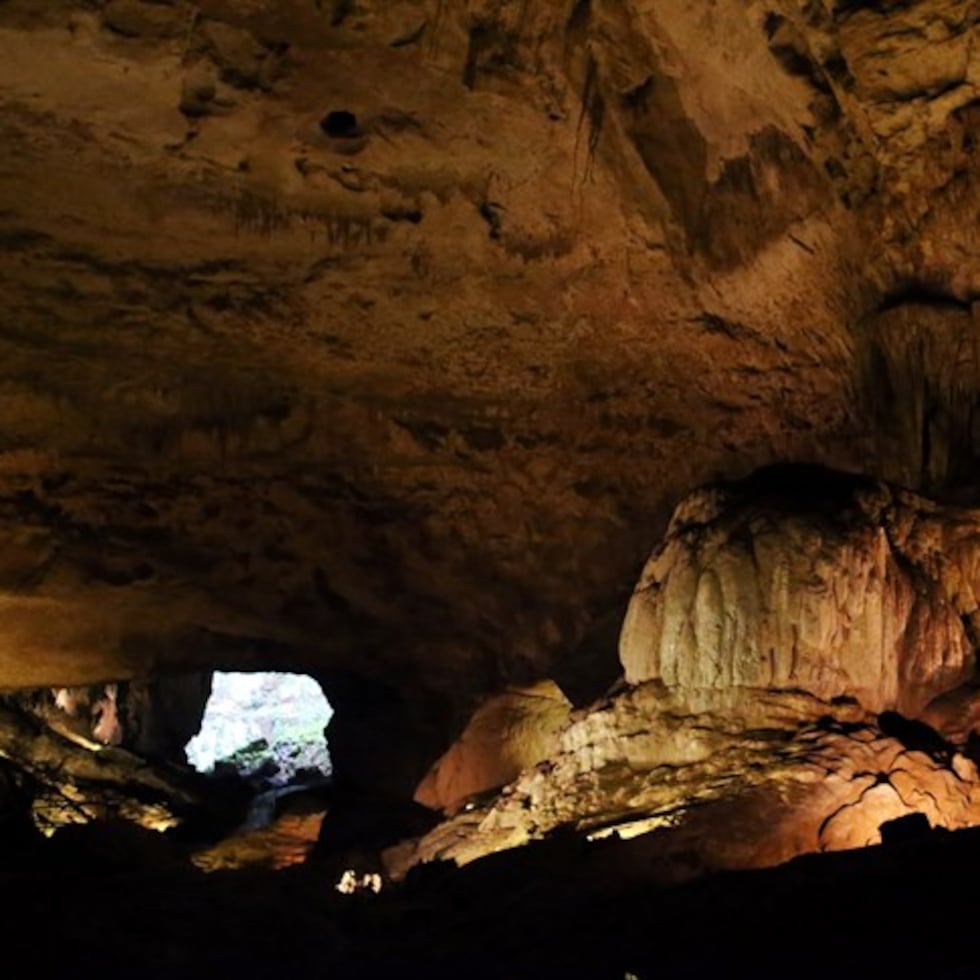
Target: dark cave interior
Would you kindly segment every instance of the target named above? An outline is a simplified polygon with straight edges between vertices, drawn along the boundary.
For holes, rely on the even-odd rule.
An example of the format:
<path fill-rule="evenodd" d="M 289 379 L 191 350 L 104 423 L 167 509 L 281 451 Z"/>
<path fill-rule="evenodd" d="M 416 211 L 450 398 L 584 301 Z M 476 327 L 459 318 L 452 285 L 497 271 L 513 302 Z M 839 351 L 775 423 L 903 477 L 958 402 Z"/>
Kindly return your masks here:
<path fill-rule="evenodd" d="M 4 969 L 13 976 L 139 977 L 241 975 L 666 978 L 742 972 L 760 977 L 973 976 L 976 901 L 964 883 L 980 860 L 980 15 L 977 0 L 657 0 L 0 0 L 0 875 Z"/>

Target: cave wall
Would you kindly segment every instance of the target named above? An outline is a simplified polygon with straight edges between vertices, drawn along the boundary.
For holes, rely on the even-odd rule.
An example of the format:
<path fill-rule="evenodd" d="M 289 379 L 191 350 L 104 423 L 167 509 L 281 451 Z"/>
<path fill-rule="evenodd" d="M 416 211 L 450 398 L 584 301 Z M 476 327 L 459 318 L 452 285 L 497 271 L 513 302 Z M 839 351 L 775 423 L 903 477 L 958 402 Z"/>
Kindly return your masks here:
<path fill-rule="evenodd" d="M 896 482 L 949 498 L 974 501 L 980 455 L 980 425 L 976 422 L 980 384 L 978 349 L 980 321 L 970 306 L 940 298 L 913 297 L 870 317 L 856 327 L 859 402 L 869 414 L 880 474 Z"/>
<path fill-rule="evenodd" d="M 6 694 L 0 700 L 15 710 L 34 718 L 41 725 L 89 747 L 118 746 L 144 758 L 167 762 L 186 763 L 185 745 L 199 731 L 212 686 L 212 672 L 204 672 L 82 686 L 28 689 Z"/>
<path fill-rule="evenodd" d="M 90 684 L 179 668 L 257 667 L 345 673 L 398 692 L 376 716 L 379 728 L 432 733 L 433 759 L 486 693 L 551 674 L 621 605 L 676 502 L 694 486 L 790 458 L 889 476 L 941 493 L 971 470 L 961 445 L 973 378 L 944 340 L 919 358 L 907 337 L 969 334 L 978 288 L 975 5 L 957 0 L 894 5 L 638 2 L 619 0 L 354 3 L 9 0 L 0 7 L 0 92 L 6 160 L 0 174 L 0 539 L 0 687 Z M 959 305 L 919 315 L 912 286 Z M 914 391 L 944 391 L 951 376 L 938 416 Z M 615 649 L 608 643 L 593 654 L 615 668 Z"/>

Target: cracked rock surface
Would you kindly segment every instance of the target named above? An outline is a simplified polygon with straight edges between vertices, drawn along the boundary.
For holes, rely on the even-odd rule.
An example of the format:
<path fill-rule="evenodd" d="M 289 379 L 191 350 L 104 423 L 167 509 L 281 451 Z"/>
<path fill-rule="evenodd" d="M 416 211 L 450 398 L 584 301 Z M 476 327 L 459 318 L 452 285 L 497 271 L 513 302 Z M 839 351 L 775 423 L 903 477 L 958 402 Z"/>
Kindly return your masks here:
<path fill-rule="evenodd" d="M 601 847 L 602 838 L 650 834 L 647 861 L 638 873 L 665 884 L 716 870 L 771 866 L 805 853 L 862 847 L 881 842 L 882 825 L 912 814 L 922 814 L 930 826 L 961 830 L 980 821 L 980 779 L 974 762 L 934 734 L 935 742 L 917 740 L 915 722 L 893 727 L 853 703 L 831 704 L 801 693 L 755 690 L 686 692 L 683 698 L 652 682 L 636 687 L 572 722 L 563 733 L 560 752 L 511 783 L 496 799 L 474 805 L 424 836 L 389 849 L 384 855 L 389 874 L 400 877 L 417 864 L 440 860 L 462 864 L 563 831 L 581 835 Z"/>
<path fill-rule="evenodd" d="M 461 864 L 561 832 L 591 840 L 650 835 L 650 875 L 665 882 L 711 870 L 774 865 L 804 853 L 868 846 L 910 817 L 932 827 L 960 829 L 980 823 L 980 779 L 976 766 L 980 701 L 975 658 L 980 511 L 940 504 L 878 481 L 798 466 L 761 471 L 746 480 L 704 488 L 680 503 L 663 543 L 645 568 L 623 625 L 620 647 L 626 682 L 605 700 L 571 714 L 556 732 L 542 716 L 521 718 L 543 747 L 551 737 L 555 748 L 523 761 L 523 771 L 490 798 L 488 749 L 474 740 L 501 707 L 488 701 L 444 759 L 462 798 L 451 802 L 432 793 L 438 771 L 422 784 L 417 799 L 450 815 L 426 836 L 393 847 L 384 855 L 389 872 L 398 878 L 417 864 L 447 859 Z M 499 774 L 511 748 L 533 740 L 498 725 L 495 742 Z"/>

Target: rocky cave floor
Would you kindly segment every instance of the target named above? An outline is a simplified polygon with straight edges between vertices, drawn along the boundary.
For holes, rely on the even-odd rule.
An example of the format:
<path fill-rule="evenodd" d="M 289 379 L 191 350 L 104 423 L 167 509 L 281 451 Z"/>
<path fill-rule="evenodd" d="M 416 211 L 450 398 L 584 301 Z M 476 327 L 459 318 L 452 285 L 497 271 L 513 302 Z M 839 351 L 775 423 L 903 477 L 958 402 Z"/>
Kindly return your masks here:
<path fill-rule="evenodd" d="M 0 827 L 4 954 L 9 963 L 34 963 L 30 974 L 84 977 L 543 977 L 635 978 L 747 975 L 757 977 L 974 976 L 978 897 L 963 885 L 980 865 L 980 829 L 946 830 L 972 820 L 978 787 L 975 740 L 955 746 L 923 723 L 904 720 L 893 711 L 871 716 L 852 699 L 823 702 L 801 692 L 745 692 L 718 717 L 718 699 L 703 694 L 698 713 L 681 716 L 677 695 L 648 683 L 615 694 L 568 724 L 562 751 L 500 790 L 470 797 L 466 805 L 442 818 L 413 805 L 379 801 L 335 784 L 281 795 L 268 827 L 235 832 L 248 801 L 240 783 L 149 763 L 118 748 L 62 747 L 60 772 L 76 778 L 90 801 L 107 786 L 132 801 L 129 818 L 146 817 L 153 788 L 185 822 L 162 833 L 115 819 L 63 827 L 47 839 L 8 812 Z M 346 894 L 336 887 L 346 869 L 385 879 L 383 887 Z M 34 734 L 30 762 L 37 774 L 53 732 Z M 678 817 L 629 840 L 626 832 L 649 815 Z M 81 758 L 101 768 L 101 785 L 84 775 Z M 6 752 L 17 715 L 8 708 Z"/>
<path fill-rule="evenodd" d="M 777 869 L 726 874 L 671 888 L 650 887 L 631 873 L 618 885 L 609 867 L 642 866 L 648 859 L 649 838 L 594 847 L 568 836 L 481 861 L 464 869 L 431 873 L 378 896 L 346 897 L 333 893 L 316 861 L 290 871 L 199 874 L 178 870 L 138 871 L 102 860 L 98 869 L 79 864 L 0 875 L 4 896 L 4 957 L 7 963 L 32 964 L 30 974 L 114 977 L 297 976 L 352 977 L 691 977 L 719 975 L 770 977 L 975 976 L 975 924 L 980 905 L 974 890 L 964 887 L 980 864 L 980 832 L 963 831 L 900 844 L 798 859 Z"/>

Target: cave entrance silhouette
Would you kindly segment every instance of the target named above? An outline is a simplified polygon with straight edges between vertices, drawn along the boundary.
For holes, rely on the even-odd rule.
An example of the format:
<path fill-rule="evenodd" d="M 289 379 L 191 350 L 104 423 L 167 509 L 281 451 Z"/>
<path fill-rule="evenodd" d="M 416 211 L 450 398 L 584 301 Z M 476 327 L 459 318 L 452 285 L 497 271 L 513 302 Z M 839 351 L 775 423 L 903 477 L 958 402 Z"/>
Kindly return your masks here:
<path fill-rule="evenodd" d="M 269 672 L 232 673 L 216 671 L 199 733 L 186 744 L 188 762 L 201 773 L 237 772 L 257 789 L 272 789 L 295 785 L 321 783 L 330 777 L 332 768 L 324 730 L 334 713 L 318 682 L 307 675 Z"/>

